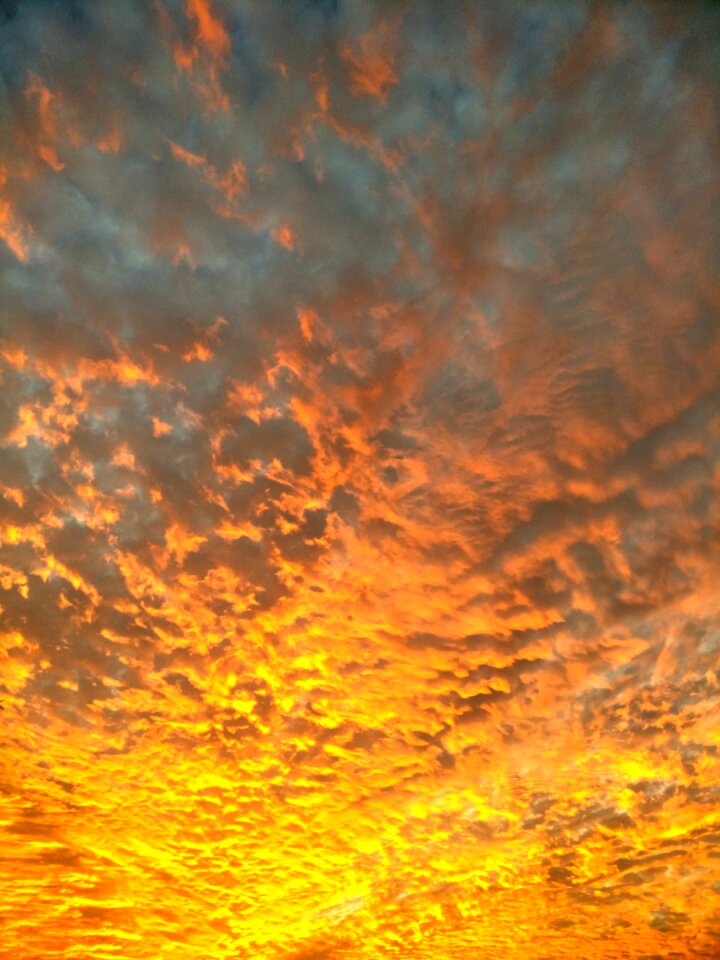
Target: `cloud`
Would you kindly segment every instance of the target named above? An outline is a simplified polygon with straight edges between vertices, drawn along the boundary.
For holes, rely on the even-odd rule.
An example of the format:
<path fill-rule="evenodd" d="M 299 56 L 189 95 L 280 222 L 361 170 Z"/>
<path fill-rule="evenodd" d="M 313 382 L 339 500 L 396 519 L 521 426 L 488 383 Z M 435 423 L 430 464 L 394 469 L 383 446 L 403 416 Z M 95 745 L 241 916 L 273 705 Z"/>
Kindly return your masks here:
<path fill-rule="evenodd" d="M 511 3 L 492 13 L 477 4 L 263 3 L 214 0 L 59 4 L 20 0 L 4 10 L 0 43 L 0 223 L 1 323 L 0 678 L 10 761 L 5 777 L 9 947 L 19 959 L 76 949 L 138 958 L 182 949 L 188 957 L 466 956 L 480 948 L 502 956 L 712 956 L 716 950 L 717 603 L 720 327 L 717 318 L 717 77 L 709 40 L 718 19 L 711 8 Z"/>

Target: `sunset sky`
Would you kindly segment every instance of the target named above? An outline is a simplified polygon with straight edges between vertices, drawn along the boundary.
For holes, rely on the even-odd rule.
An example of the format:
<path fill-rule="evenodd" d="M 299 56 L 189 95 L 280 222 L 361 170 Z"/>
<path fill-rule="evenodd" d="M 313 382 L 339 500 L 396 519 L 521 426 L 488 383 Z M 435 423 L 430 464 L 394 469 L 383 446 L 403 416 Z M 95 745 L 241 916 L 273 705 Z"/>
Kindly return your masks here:
<path fill-rule="evenodd" d="M 720 4 L 499 0 L 3 0 L 0 20 L 0 959 L 26 960 L 718 960 L 720 946 Z"/>

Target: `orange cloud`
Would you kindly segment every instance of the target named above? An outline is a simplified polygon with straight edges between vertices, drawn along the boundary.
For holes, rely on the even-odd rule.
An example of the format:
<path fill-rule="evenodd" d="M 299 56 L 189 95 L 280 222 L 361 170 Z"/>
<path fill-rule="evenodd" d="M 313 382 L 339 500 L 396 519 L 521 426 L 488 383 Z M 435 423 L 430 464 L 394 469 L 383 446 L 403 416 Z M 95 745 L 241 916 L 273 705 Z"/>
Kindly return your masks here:
<path fill-rule="evenodd" d="M 226 58 L 230 51 L 230 38 L 224 25 L 213 13 L 210 0 L 186 0 L 186 9 L 188 17 L 193 19 L 196 23 L 198 43 L 213 57 L 220 60 Z"/>
<path fill-rule="evenodd" d="M 162 7 L 161 12 L 161 21 L 170 34 L 174 59 L 177 69 L 186 73 L 198 72 L 194 84 L 196 91 L 210 113 L 229 110 L 230 104 L 228 97 L 222 87 L 219 77 L 220 70 L 224 68 L 231 49 L 230 37 L 223 23 L 214 14 L 209 0 L 186 0 L 185 10 L 187 18 L 194 23 L 195 33 L 194 44 L 187 45 L 177 38 L 173 24 Z"/>
<path fill-rule="evenodd" d="M 38 76 L 31 74 L 25 93 L 26 98 L 36 98 L 37 105 L 38 133 L 39 142 L 37 146 L 38 154 L 42 160 L 57 173 L 64 168 L 64 164 L 59 160 L 56 150 L 56 143 L 58 139 L 58 132 L 57 119 L 60 101 L 60 95 L 52 92 L 41 80 Z"/>
<path fill-rule="evenodd" d="M 369 97 L 384 103 L 390 91 L 399 82 L 394 67 L 395 51 L 397 47 L 397 25 L 382 21 L 357 39 L 357 48 L 345 44 L 341 49 L 341 55 L 351 68 L 351 89 L 355 95 Z"/>
<path fill-rule="evenodd" d="M 0 199 L 0 236 L 19 261 L 25 261 L 29 255 L 28 232 L 15 218 L 12 206 L 9 201 Z"/>
<path fill-rule="evenodd" d="M 282 225 L 273 230 L 273 236 L 275 240 L 279 245 L 288 250 L 293 250 L 295 245 L 295 239 L 291 228 L 287 225 Z"/>
<path fill-rule="evenodd" d="M 22 0 L 4 25 L 10 57 L 3 71 L 9 148 L 3 156 L 0 266 L 4 267 L 0 511 L 0 723 L 6 723 L 0 896 L 8 906 L 2 948 L 15 959 L 88 957 L 286 960 L 466 957 L 708 960 L 717 954 L 718 661 L 719 405 L 714 189 L 716 99 L 706 9 L 676 15 L 672 44 L 653 6 L 566 17 L 551 3 L 518 4 L 500 21 L 483 5 L 412 4 L 380 23 L 364 4 L 247 4 L 209 3 L 44 5 Z"/>

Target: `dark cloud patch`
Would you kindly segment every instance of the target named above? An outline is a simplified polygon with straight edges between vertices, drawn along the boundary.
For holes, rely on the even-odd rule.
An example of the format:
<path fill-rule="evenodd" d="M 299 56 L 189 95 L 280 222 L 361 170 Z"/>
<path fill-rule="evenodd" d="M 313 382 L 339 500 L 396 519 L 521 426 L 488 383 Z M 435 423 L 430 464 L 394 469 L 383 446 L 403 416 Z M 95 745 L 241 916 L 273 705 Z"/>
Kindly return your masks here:
<path fill-rule="evenodd" d="M 268 462 L 277 457 L 292 471 L 301 474 L 309 472 L 309 460 L 313 452 L 313 446 L 305 430 L 294 419 L 277 417 L 258 425 L 247 418 L 243 418 L 224 441 L 221 451 L 224 461 L 228 463 L 234 462 L 245 465 L 251 460 L 258 459 Z"/>

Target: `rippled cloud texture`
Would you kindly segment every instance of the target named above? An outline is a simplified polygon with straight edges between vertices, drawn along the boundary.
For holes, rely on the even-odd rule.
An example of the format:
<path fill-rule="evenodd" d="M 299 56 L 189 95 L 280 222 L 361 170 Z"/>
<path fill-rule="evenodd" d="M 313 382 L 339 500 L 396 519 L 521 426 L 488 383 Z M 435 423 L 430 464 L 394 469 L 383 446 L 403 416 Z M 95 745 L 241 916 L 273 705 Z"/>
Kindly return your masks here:
<path fill-rule="evenodd" d="M 20 0 L 0 8 L 0 268 L 2 272 L 1 550 L 2 956 L 16 960 L 375 960 L 380 958 L 712 960 L 720 955 L 720 553 L 719 10 L 710 4 L 484 3 L 238 0 Z"/>

